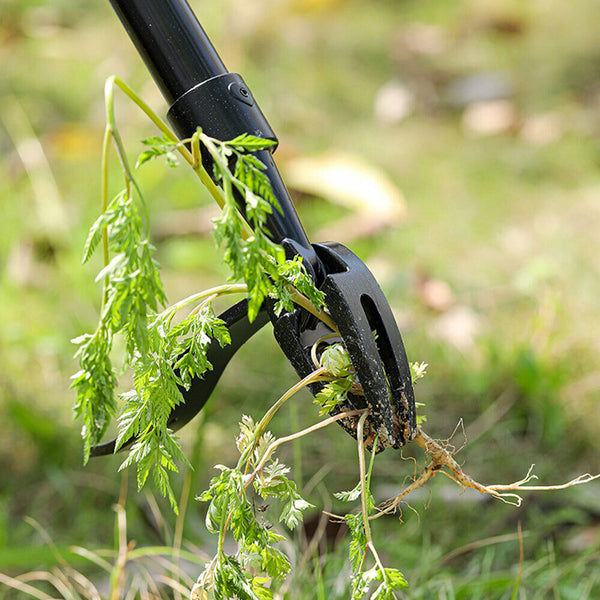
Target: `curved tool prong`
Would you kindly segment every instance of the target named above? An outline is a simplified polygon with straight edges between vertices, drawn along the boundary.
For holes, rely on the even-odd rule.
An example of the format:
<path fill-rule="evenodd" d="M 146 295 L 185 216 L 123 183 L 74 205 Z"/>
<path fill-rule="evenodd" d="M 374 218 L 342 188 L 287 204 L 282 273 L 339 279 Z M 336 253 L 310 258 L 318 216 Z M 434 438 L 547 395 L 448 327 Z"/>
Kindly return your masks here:
<path fill-rule="evenodd" d="M 327 307 L 337 327 L 355 368 L 358 380 L 364 390 L 364 396 L 350 395 L 347 408 L 369 408 L 371 412 L 365 426 L 365 443 L 371 447 L 376 434 L 378 438 L 377 452 L 389 446 L 398 448 L 413 438 L 416 431 L 416 411 L 410 371 L 401 336 L 389 305 L 375 278 L 363 262 L 347 248 L 337 243 L 313 244 L 327 275 L 321 288 L 325 294 Z M 298 314 L 286 314 L 274 322 L 274 336 L 301 377 L 305 377 L 315 368 L 309 357 L 310 347 L 324 332 L 325 326 L 321 323 L 314 329 L 305 328 Z M 348 418 L 339 423 L 355 437 L 358 419 Z M 316 384 L 311 390 L 315 394 L 322 385 Z"/>
<path fill-rule="evenodd" d="M 389 304 L 373 275 L 362 261 L 353 253 L 339 243 L 315 244 L 316 250 L 328 273 L 322 289 L 325 293 L 327 306 L 346 346 L 364 392 L 365 403 L 370 409 L 374 427 L 372 434 L 379 434 L 379 445 L 383 447 L 401 447 L 414 436 L 416 429 L 416 410 L 410 370 L 402 339 Z"/>
<path fill-rule="evenodd" d="M 182 427 L 198 414 L 208 400 L 230 360 L 240 347 L 269 321 L 266 311 L 262 309 L 251 324 L 247 318 L 248 308 L 247 300 L 243 299 L 218 316 L 226 323 L 231 337 L 231 344 L 221 347 L 218 343 L 214 343 L 209 347 L 207 358 L 212 365 L 212 369 L 204 373 L 202 378 L 194 379 L 189 390 L 181 390 L 185 401 L 176 407 L 171 414 L 168 423 L 168 427 L 175 431 Z M 91 447 L 90 456 L 101 456 L 115 453 L 115 439 L 111 441 Z M 123 445 L 120 450 L 128 449 L 135 441 L 134 437 Z"/>

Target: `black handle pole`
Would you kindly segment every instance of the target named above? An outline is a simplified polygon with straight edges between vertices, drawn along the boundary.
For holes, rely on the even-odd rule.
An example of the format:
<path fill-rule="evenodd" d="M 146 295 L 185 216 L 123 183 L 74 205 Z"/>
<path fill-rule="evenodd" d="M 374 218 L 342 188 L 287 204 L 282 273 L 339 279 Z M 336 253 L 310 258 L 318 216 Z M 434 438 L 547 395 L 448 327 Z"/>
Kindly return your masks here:
<path fill-rule="evenodd" d="M 208 135 L 223 140 L 231 139 L 243 133 L 248 133 L 276 141 L 276 137 L 240 75 L 229 73 L 186 0 L 109 0 L 170 107 L 168 117 L 181 139 L 190 138 L 199 125 Z M 301 223 L 288 192 L 269 151 L 262 151 L 256 155 L 264 164 L 275 195 L 282 210 L 273 212 L 266 221 L 270 236 L 277 243 L 288 241 L 287 247 L 295 254 L 301 254 L 315 277 L 319 280 L 320 265 Z M 204 153 L 204 160 L 210 164 L 210 158 Z"/>
<path fill-rule="evenodd" d="M 171 105 L 181 96 L 200 83 L 215 76 L 227 73 L 227 69 L 189 6 L 185 0 L 110 0 L 112 5 L 165 98 Z"/>

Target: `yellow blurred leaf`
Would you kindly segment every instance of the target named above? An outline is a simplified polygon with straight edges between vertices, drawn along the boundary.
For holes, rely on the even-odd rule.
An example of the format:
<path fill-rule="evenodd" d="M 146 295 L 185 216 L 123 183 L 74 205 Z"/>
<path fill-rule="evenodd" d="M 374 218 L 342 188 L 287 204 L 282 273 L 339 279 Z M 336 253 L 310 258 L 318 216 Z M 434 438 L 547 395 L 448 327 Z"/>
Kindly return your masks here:
<path fill-rule="evenodd" d="M 308 12 L 332 8 L 342 4 L 345 0 L 292 0 L 291 5 L 292 10 L 299 12 Z"/>
<path fill-rule="evenodd" d="M 286 181 L 292 189 L 319 197 L 349 209 L 353 214 L 349 217 L 327 226 L 322 234 L 334 232 L 347 239 L 372 235 L 383 227 L 397 225 L 402 221 L 406 213 L 406 203 L 402 193 L 382 170 L 354 155 L 338 152 L 329 152 L 321 155 L 309 157 L 300 157 L 289 160 L 283 167 Z"/>
<path fill-rule="evenodd" d="M 53 131 L 50 137 L 51 148 L 54 155 L 61 160 L 78 161 L 89 160 L 93 158 L 97 158 L 102 141 L 102 131 L 95 130 L 73 123 L 64 123 Z"/>

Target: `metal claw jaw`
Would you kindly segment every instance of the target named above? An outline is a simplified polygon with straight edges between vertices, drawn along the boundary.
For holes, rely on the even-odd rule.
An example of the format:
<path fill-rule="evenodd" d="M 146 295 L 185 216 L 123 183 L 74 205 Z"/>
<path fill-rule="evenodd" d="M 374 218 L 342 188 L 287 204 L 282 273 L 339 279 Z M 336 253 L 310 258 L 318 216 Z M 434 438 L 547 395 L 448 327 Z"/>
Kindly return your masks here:
<path fill-rule="evenodd" d="M 313 246 L 326 274 L 320 288 L 325 294 L 325 302 L 355 368 L 358 381 L 362 387 L 365 396 L 349 394 L 348 400 L 336 409 L 336 413 L 362 408 L 370 408 L 370 413 L 366 420 L 363 434 L 366 447 L 371 449 L 377 435 L 376 453 L 388 447 L 400 448 L 416 435 L 416 410 L 410 369 L 400 333 L 388 302 L 372 273 L 356 255 L 339 243 L 327 242 Z M 315 369 L 309 354 L 313 344 L 331 330 L 321 322 L 307 322 L 297 310 L 273 319 L 275 337 L 288 359 L 302 378 L 308 375 Z M 342 427 L 356 438 L 357 432 L 358 416 L 339 420 Z M 309 387 L 315 395 L 324 384 L 316 383 Z M 336 343 L 334 338 L 327 343 Z"/>

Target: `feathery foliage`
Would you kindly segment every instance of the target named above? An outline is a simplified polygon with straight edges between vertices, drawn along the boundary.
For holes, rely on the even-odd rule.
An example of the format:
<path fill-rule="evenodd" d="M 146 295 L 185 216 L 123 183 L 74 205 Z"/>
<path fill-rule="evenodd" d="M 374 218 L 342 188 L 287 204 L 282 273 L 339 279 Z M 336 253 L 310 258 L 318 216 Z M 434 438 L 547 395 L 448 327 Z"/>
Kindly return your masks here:
<path fill-rule="evenodd" d="M 267 216 L 279 207 L 262 164 L 252 153 L 272 147 L 273 142 L 246 134 L 225 142 L 208 137 L 199 129 L 190 140 L 180 141 L 125 83 L 113 76 L 105 87 L 107 124 L 104 138 L 102 168 L 102 212 L 90 228 L 83 250 L 83 263 L 88 262 L 97 250 L 102 247 L 103 265 L 95 280 L 103 284 L 102 304 L 96 332 L 75 338 L 80 370 L 73 378 L 72 386 L 77 394 L 73 415 L 83 420 L 84 462 L 89 459 L 91 446 L 100 442 L 117 410 L 116 390 L 119 380 L 111 359 L 115 336 L 122 338 L 125 351 L 121 371 L 132 370 L 134 384 L 131 390 L 121 394 L 116 449 L 131 445 L 121 469 L 136 465 L 138 486 L 142 487 L 150 475 L 161 494 L 168 497 L 175 511 L 177 506 L 168 474 L 177 470 L 180 463 L 188 464 L 175 435 L 169 428 L 169 417 L 173 409 L 183 401 L 183 392 L 189 388 L 193 380 L 212 368 L 207 356 L 209 346 L 214 342 L 223 346 L 231 342 L 225 323 L 215 315 L 211 302 L 221 294 L 244 293 L 248 296 L 249 318 L 254 320 L 267 296 L 273 298 L 278 310 L 292 310 L 293 293 L 303 293 L 318 311 L 323 305 L 323 294 L 315 288 L 299 257 L 287 261 L 283 248 L 272 241 L 266 228 Z M 177 166 L 177 154 L 183 156 L 222 207 L 222 215 L 215 221 L 214 236 L 231 270 L 231 279 L 245 285 L 226 285 L 193 295 L 169 307 L 149 236 L 150 218 L 147 204 L 128 161 L 114 116 L 114 89 L 116 85 L 143 109 L 163 133 L 143 140 L 146 149 L 138 157 L 136 169 L 161 156 L 171 166 Z M 108 202 L 108 162 L 111 145 L 115 149 L 122 167 L 125 187 Z M 200 159 L 200 144 L 209 151 L 214 161 L 213 179 L 205 172 Z M 181 309 L 188 309 L 188 315 L 180 318 Z"/>

